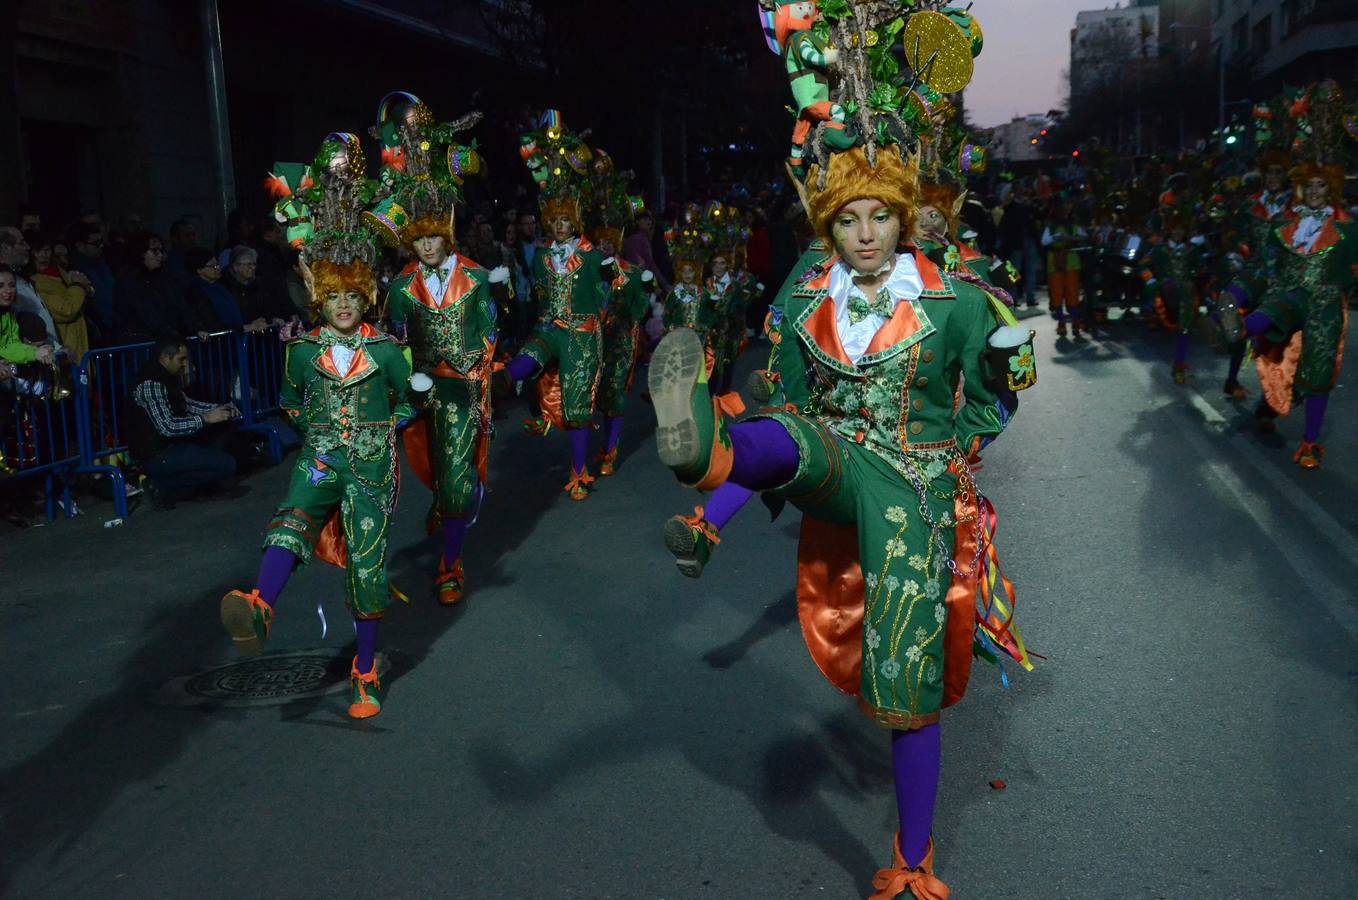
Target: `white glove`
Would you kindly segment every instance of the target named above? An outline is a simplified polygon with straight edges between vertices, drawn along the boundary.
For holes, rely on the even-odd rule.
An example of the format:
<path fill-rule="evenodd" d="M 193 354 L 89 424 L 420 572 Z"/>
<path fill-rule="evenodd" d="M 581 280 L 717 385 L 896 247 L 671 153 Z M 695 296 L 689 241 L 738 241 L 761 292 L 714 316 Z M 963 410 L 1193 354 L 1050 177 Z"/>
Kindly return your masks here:
<path fill-rule="evenodd" d="M 491 270 L 489 274 L 489 283 L 494 284 L 498 284 L 508 282 L 511 276 L 510 268 L 504 266 L 500 266 Z"/>
<path fill-rule="evenodd" d="M 606 266 L 613 265 L 616 260 L 614 256 L 609 256 L 601 262 L 600 266 Z"/>
<path fill-rule="evenodd" d="M 651 271 L 647 270 L 642 272 L 641 279 L 643 283 L 648 283 L 653 281 L 655 276 Z"/>

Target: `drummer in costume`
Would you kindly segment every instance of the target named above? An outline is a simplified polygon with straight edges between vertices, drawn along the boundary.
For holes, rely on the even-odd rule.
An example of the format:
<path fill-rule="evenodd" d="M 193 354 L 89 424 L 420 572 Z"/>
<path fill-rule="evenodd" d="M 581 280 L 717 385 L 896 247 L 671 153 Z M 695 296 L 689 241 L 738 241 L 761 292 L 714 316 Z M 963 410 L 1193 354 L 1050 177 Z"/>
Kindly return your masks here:
<path fill-rule="evenodd" d="M 551 245 L 539 248 L 532 264 L 534 288 L 542 316 L 522 351 L 505 366 L 514 382 L 537 376 L 537 390 L 545 419 L 569 435 L 571 475 L 564 489 L 573 501 L 585 501 L 595 480 L 588 470 L 588 444 L 599 383 L 602 351 L 601 312 L 612 278 L 609 268 L 614 259 L 602 255 L 583 234 L 582 199 L 588 188 L 587 171 L 592 154 L 586 143 L 565 128 L 558 111 L 550 110 L 544 113 L 538 130 L 522 137 L 520 152 L 539 189 L 541 219 L 552 240 Z"/>
<path fill-rule="evenodd" d="M 701 340 L 685 328 L 668 335 L 655 352 L 650 376 L 661 459 L 683 483 L 707 491 L 729 482 L 784 498 L 804 512 L 799 599 L 808 646 L 832 682 L 855 697 L 873 721 L 890 730 L 900 824 L 892 865 L 876 873 L 874 897 L 945 898 L 949 891 L 935 873 L 931 827 L 939 770 L 939 710 L 962 696 L 976 640 L 992 655 L 999 646 L 1026 663 L 1026 656 L 1011 627 L 1009 586 L 997 573 L 992 537 L 993 511 L 977 491 L 972 471 L 982 448 L 1001 432 L 1018 405 L 1014 390 L 1034 383 L 1031 331 L 1007 324 L 1013 317 L 976 288 L 939 270 L 922 252 L 903 244 L 919 207 L 917 167 L 909 147 L 925 123 L 904 118 L 893 80 L 879 87 L 867 48 L 857 49 L 849 34 L 896 29 L 922 15 L 858 3 L 827 18 L 847 74 L 833 94 L 850 100 L 852 84 L 869 91 L 851 124 L 865 142 L 847 151 L 823 153 L 815 141 L 805 187 L 812 222 L 836 253 L 826 270 L 784 298 L 779 365 L 783 389 L 797 411 L 762 411 L 744 422 L 729 424 L 707 390 Z M 941 24 L 918 23 L 936 38 L 955 25 L 940 15 Z M 930 75 L 950 84 L 957 71 L 947 66 Z M 978 603 L 1002 599 L 1003 604 L 978 614 Z M 961 385 L 964 403 L 955 409 L 954 392 Z"/>
<path fill-rule="evenodd" d="M 367 718 L 380 713 L 384 692 L 376 669 L 375 650 L 378 627 L 391 594 L 386 571 L 389 526 L 397 498 L 396 427 L 414 415 L 406 401 L 411 368 L 400 347 L 362 318 L 375 301 L 376 237 L 359 218 L 376 193 L 376 183 L 366 179 L 364 157 L 357 137 L 346 133 L 329 135 L 312 167 L 278 166 L 268 184 L 293 214 L 295 234 L 301 242 L 314 312 L 326 322 L 287 347 L 281 406 L 304 440 L 285 499 L 268 527 L 262 564 L 253 590 L 229 592 L 220 603 L 220 619 L 242 655 L 258 655 L 269 633 L 277 601 L 292 571 L 316 556 L 345 568 L 346 603 L 355 620 L 356 652 L 351 668 L 350 717 Z"/>
<path fill-rule="evenodd" d="M 1297 122 L 1300 163 L 1289 172 L 1295 190 L 1294 205 L 1284 224 L 1272 231 L 1271 248 L 1277 260 L 1272 283 L 1262 295 L 1257 310 L 1246 318 L 1246 334 L 1260 338 L 1261 350 L 1256 361 L 1269 413 L 1286 416 L 1297 399 L 1305 408 L 1305 436 L 1292 459 L 1304 469 L 1319 468 L 1325 451 L 1320 438 L 1329 395 L 1339 377 L 1347 323 L 1347 299 L 1354 290 L 1358 263 L 1358 229 L 1341 208 L 1348 137 L 1343 99 L 1337 84 L 1329 81 L 1310 86 L 1297 97 L 1288 112 Z"/>
<path fill-rule="evenodd" d="M 410 347 L 415 373 L 429 378 L 430 390 L 421 396 L 423 410 L 417 423 L 402 434 L 411 468 L 434 494 L 427 521 L 429 532 L 441 535 L 442 551 L 435 580 L 439 603 L 452 606 L 462 599 L 465 589 L 462 549 L 470 521 L 474 520 L 485 490 L 491 423 L 491 376 L 497 339 L 497 310 L 489 285 L 509 282 L 509 270 L 502 267 L 490 273 L 454 250 L 454 216 L 464 179 L 481 168 L 476 149 L 455 143 L 453 136 L 473 126 L 481 117 L 477 112 L 451 124 L 438 124 L 429 108 L 410 94 L 394 93 L 382 100 L 373 134 L 384 143 L 384 179 L 394 191 L 370 216 L 388 246 L 404 246 L 413 259 L 391 284 L 386 299 L 386 311 L 393 333 Z"/>

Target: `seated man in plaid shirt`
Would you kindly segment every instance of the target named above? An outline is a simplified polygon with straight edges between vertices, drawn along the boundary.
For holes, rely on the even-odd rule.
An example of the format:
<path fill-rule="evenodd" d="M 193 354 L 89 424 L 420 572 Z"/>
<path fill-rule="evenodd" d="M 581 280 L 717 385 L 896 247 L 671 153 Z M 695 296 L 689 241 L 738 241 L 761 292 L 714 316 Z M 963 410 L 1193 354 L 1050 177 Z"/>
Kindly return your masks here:
<path fill-rule="evenodd" d="M 181 382 L 188 368 L 188 351 L 183 341 L 165 340 L 155 344 L 152 357 L 136 376 L 127 409 L 129 452 L 148 477 L 153 504 L 164 509 L 202 489 L 221 489 L 237 472 L 237 460 L 232 454 L 218 447 L 222 429 L 212 427 L 239 418 L 240 414 L 234 404 L 215 405 L 186 397 Z"/>

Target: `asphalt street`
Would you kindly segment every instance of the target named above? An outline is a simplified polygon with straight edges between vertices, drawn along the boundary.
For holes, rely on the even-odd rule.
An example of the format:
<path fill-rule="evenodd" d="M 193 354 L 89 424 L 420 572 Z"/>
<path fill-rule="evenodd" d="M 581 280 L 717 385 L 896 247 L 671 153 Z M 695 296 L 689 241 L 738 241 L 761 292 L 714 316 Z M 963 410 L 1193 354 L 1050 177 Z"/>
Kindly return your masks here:
<path fill-rule="evenodd" d="M 864 898 L 875 870 L 889 862 L 895 813 L 886 736 L 818 674 L 799 635 L 794 604 L 796 513 L 773 522 L 756 502 L 731 525 L 701 581 L 681 578 L 661 542 L 662 521 L 697 502 L 657 462 L 647 407 L 634 397 L 621 470 L 580 505 L 565 498 L 565 440 L 523 435 L 520 407 L 498 422 L 488 503 L 467 544 L 468 600 L 451 611 L 433 601 L 437 545 L 423 534 L 428 492 L 407 477 L 393 537 L 392 577 L 413 602 L 391 610 L 381 636 L 390 689 L 383 714 L 363 724 L 347 720 L 344 695 L 323 690 L 346 670 L 351 639 L 338 572 L 316 567 L 297 574 L 282 599 L 264 667 L 217 670 L 236 661 L 216 619 L 218 597 L 253 580 L 262 532 L 288 478 L 288 464 L 251 477 L 246 498 L 137 514 L 123 528 L 102 529 L 110 510 L 96 505 L 79 518 L 0 536 L 0 619 L 7 666 L 0 781 L 0 894 L 18 897 Z M 998 509 L 1000 558 L 1019 591 L 1018 618 L 1030 647 L 1047 657 L 1032 674 L 976 667 L 967 697 L 943 716 L 943 778 L 936 822 L 937 870 L 958 898 L 1342 898 L 1358 896 L 1358 475 L 1358 393 L 1343 384 L 1332 401 L 1325 468 L 1305 473 L 1289 462 L 1302 425 L 1295 414 L 1271 440 L 1252 432 L 1248 409 L 1221 396 L 1225 358 L 1200 348 L 1187 388 L 1169 379 L 1169 338 L 1121 325 L 1105 340 L 1069 342 L 1037 316 L 1040 382 L 986 458 L 980 485 Z M 288 701 L 289 686 L 310 679 L 321 688 Z"/>

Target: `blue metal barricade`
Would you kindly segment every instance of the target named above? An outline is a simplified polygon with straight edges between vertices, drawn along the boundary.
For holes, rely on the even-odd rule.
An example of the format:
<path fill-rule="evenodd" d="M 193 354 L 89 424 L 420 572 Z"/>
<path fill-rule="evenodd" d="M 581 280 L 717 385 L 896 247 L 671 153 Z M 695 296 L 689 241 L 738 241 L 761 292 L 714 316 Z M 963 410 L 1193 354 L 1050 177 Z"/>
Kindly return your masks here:
<path fill-rule="evenodd" d="M 0 394 L 0 480 L 34 477 L 44 477 L 47 518 L 55 519 L 55 486 L 59 479 L 62 486 L 64 512 L 67 517 L 75 516 L 68 477 L 81 463 L 80 416 L 78 406 L 78 389 L 71 389 L 75 369 L 62 361 L 60 367 L 31 364 L 23 366 L 8 385 L 8 391 Z"/>
<path fill-rule="evenodd" d="M 252 424 L 257 420 L 276 415 L 281 409 L 281 390 L 284 374 L 284 348 L 278 338 L 278 329 L 272 328 L 264 332 L 242 335 L 242 358 L 251 392 L 250 415 L 246 422 Z"/>
<path fill-rule="evenodd" d="M 283 348 L 274 331 L 253 335 L 225 332 L 212 334 L 205 340 L 188 338 L 190 365 L 184 389 L 193 398 L 216 404 L 235 403 L 242 414 L 242 429 L 262 434 L 268 441 L 271 457 L 277 462 L 282 456 L 278 433 L 262 419 L 277 409 L 277 385 L 281 384 Z M 128 516 L 125 481 L 119 458 L 128 451 L 127 407 L 138 374 L 150 359 L 154 344 L 149 342 L 92 350 L 84 357 L 76 386 L 76 408 L 79 418 L 79 472 L 104 474 L 111 479 L 116 514 L 123 519 Z M 252 375 L 262 380 L 263 392 L 253 387 Z"/>

